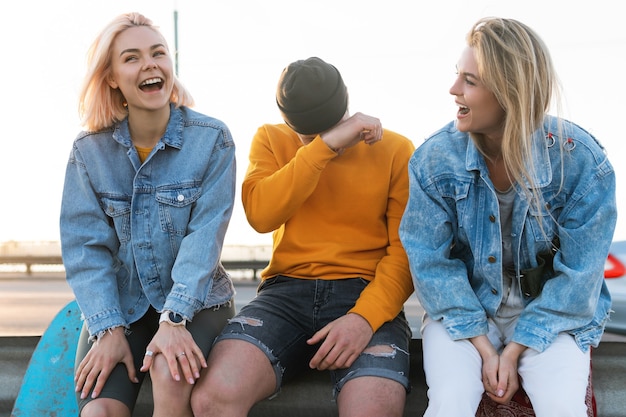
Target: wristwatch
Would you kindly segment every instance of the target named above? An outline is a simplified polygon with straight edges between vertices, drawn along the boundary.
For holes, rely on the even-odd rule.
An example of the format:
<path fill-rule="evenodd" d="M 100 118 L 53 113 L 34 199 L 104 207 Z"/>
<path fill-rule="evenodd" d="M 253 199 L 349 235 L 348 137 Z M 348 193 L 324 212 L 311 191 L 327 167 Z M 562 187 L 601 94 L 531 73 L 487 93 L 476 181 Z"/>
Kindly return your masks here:
<path fill-rule="evenodd" d="M 167 310 L 162 312 L 160 316 L 159 323 L 166 322 L 171 325 L 176 326 L 186 326 L 186 321 L 183 316 L 179 314 L 172 311 Z"/>

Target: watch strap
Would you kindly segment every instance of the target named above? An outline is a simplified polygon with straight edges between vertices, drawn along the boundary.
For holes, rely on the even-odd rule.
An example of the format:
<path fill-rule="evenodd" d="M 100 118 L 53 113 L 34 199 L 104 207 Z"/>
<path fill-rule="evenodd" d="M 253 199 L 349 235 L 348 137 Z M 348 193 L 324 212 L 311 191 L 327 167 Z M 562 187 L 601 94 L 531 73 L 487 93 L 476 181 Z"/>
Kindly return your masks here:
<path fill-rule="evenodd" d="M 169 310 L 164 310 L 160 316 L 159 323 L 166 322 L 171 325 L 176 326 L 182 326 L 186 325 L 186 319 L 179 314 Z"/>

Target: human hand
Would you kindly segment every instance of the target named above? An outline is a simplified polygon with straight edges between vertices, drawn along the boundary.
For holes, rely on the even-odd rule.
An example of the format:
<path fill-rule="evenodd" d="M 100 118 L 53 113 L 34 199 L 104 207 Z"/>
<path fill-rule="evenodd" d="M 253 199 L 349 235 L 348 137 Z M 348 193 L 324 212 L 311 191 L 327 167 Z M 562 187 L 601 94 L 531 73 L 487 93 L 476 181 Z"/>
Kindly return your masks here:
<path fill-rule="evenodd" d="M 177 381 L 181 379 L 181 371 L 186 381 L 190 384 L 194 384 L 196 380 L 200 377 L 200 367 L 207 368 L 206 360 L 202 352 L 185 326 L 173 326 L 165 322 L 163 322 L 147 347 L 142 366 L 140 370 L 144 372 L 148 371 L 152 365 L 155 355 L 162 354 L 166 361 L 173 379 Z"/>
<path fill-rule="evenodd" d="M 123 327 L 117 327 L 107 332 L 94 343 L 89 351 L 76 370 L 75 379 L 75 392 L 81 392 L 80 399 L 85 399 L 93 386 L 92 398 L 97 398 L 115 366 L 119 363 L 123 363 L 127 369 L 129 379 L 135 383 L 139 382 L 133 362 L 132 354 L 125 335 Z"/>
<path fill-rule="evenodd" d="M 498 398 L 498 394 L 503 394 L 503 392 L 499 393 L 498 388 L 500 360 L 500 356 L 486 335 L 481 335 L 470 339 L 470 341 L 478 351 L 482 361 L 482 381 L 485 392 L 490 393 Z"/>
<path fill-rule="evenodd" d="M 518 363 L 520 355 L 527 347 L 513 342 L 507 345 L 499 357 L 499 362 L 497 374 L 497 383 L 485 388 L 487 395 L 495 402 L 504 404 L 510 401 L 519 388 Z"/>
<path fill-rule="evenodd" d="M 364 318 L 357 314 L 349 313 L 331 322 L 313 335 L 307 342 L 310 346 L 322 342 L 316 353 L 310 361 L 309 365 L 312 369 L 323 370 L 334 370 L 349 367 L 363 351 L 367 346 L 371 339 L 373 334 L 372 328 Z"/>
<path fill-rule="evenodd" d="M 381 140 L 383 131 L 380 119 L 360 113 L 355 114 L 344 120 L 329 130 L 321 134 L 322 140 L 331 148 L 339 152 L 345 149 L 353 146 L 362 141 L 367 144 L 371 145 Z"/>
<path fill-rule="evenodd" d="M 517 363 L 512 363 L 502 356 L 500 356 L 499 365 L 497 376 L 497 383 L 485 384 L 485 392 L 494 402 L 504 404 L 508 403 L 519 389 L 519 379 L 517 371 Z"/>

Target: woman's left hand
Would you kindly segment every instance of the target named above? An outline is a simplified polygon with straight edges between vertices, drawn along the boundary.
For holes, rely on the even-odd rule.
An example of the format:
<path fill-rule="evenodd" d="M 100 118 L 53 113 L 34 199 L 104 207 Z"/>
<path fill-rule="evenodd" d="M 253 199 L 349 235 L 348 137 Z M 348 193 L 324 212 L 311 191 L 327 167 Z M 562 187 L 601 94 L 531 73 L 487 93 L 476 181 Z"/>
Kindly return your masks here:
<path fill-rule="evenodd" d="M 508 403 L 519 389 L 518 363 L 521 353 L 527 348 L 524 346 L 511 341 L 504 349 L 499 358 L 497 386 L 493 387 L 485 387 L 487 395 L 495 402 L 504 404 Z"/>
<path fill-rule="evenodd" d="M 185 326 L 173 326 L 165 322 L 159 324 L 159 328 L 152 340 L 147 347 L 142 366 L 140 370 L 144 372 L 148 371 L 152 365 L 156 355 L 159 354 L 163 356 L 166 361 L 173 379 L 177 381 L 181 379 L 180 371 L 189 384 L 194 384 L 196 380 L 200 377 L 200 367 L 207 368 L 206 360 L 202 352 Z"/>

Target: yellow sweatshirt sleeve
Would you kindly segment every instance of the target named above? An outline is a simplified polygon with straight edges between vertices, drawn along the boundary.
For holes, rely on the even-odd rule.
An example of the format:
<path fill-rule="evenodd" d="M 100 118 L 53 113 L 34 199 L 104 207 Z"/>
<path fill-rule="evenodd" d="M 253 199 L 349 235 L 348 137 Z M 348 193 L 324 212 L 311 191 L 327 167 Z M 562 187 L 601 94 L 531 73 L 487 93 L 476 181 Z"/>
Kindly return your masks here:
<path fill-rule="evenodd" d="M 257 130 L 251 145 L 248 169 L 242 187 L 242 200 L 246 216 L 250 224 L 257 232 L 264 233 L 274 231 L 284 224 L 311 194 L 315 189 L 321 174 L 327 163 L 338 155 L 318 137 L 308 145 L 304 146 L 297 135 L 285 125 L 264 125 Z"/>
<path fill-rule="evenodd" d="M 397 316 L 408 298 L 414 290 L 406 253 L 400 241 L 398 229 L 408 198 L 408 162 L 415 148 L 411 141 L 406 141 L 402 147 L 396 151 L 388 201 L 387 218 L 387 226 L 389 241 L 386 254 L 378 263 L 374 277 L 362 293 L 355 306 L 349 312 L 358 314 L 366 319 L 375 332 L 384 323 L 391 320 Z"/>

